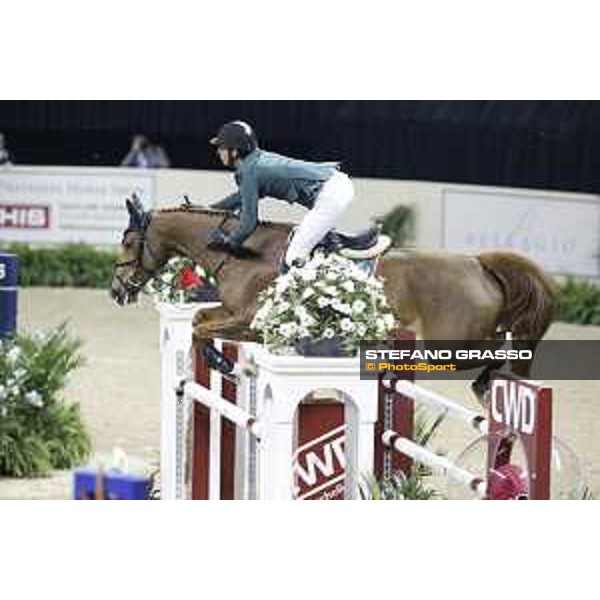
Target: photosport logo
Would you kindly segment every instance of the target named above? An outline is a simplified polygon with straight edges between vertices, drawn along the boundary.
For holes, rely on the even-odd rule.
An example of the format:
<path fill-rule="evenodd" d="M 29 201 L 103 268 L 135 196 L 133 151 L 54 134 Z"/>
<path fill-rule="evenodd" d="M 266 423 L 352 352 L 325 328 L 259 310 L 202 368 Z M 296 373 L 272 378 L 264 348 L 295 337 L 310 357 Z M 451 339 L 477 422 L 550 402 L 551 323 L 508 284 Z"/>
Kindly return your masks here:
<path fill-rule="evenodd" d="M 600 340 L 556 340 L 539 342 L 527 340 L 425 340 L 404 339 L 398 340 L 360 342 L 360 379 L 374 380 L 386 375 L 406 379 L 414 376 L 420 379 L 473 380 L 484 367 L 493 370 L 514 370 L 516 365 L 521 368 L 518 372 L 528 372 L 526 378 L 544 380 L 600 380 Z"/>

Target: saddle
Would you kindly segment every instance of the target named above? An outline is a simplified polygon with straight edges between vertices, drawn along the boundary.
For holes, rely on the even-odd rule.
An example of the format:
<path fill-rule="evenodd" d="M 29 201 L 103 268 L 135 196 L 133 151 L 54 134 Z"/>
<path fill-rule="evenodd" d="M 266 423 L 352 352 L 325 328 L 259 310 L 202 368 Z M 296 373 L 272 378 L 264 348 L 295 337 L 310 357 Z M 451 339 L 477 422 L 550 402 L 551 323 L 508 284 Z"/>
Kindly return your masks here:
<path fill-rule="evenodd" d="M 384 253 L 391 246 L 391 240 L 388 235 L 381 234 L 378 227 L 374 227 L 354 234 L 343 233 L 336 230 L 331 230 L 315 248 L 323 251 L 327 254 L 336 253 L 353 260 L 362 260 L 373 259 Z"/>

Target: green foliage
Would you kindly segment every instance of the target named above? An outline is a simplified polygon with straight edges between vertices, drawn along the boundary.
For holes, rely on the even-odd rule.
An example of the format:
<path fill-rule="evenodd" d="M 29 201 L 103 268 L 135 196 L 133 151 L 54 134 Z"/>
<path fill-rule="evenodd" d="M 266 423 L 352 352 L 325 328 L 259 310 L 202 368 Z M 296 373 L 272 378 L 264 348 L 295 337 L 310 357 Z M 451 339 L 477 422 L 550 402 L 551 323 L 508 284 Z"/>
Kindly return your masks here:
<path fill-rule="evenodd" d="M 379 481 L 372 475 L 365 476 L 359 486 L 359 494 L 361 499 L 366 500 L 426 500 L 438 498 L 438 493 L 426 483 L 426 479 L 432 475 L 431 470 L 424 465 L 413 463 L 411 472 L 407 474 L 400 472 L 395 473 Z M 417 409 L 414 430 L 414 441 L 425 448 L 433 438 L 445 418 L 444 414 L 439 415 L 431 421 L 424 416 L 423 412 Z"/>
<path fill-rule="evenodd" d="M 401 248 L 414 245 L 415 241 L 415 222 L 414 209 L 410 207 L 401 205 L 395 208 L 380 219 L 382 226 L 382 233 L 388 235 L 392 240 L 392 247 Z"/>
<path fill-rule="evenodd" d="M 19 282 L 21 286 L 81 287 L 92 288 L 107 288 L 110 283 L 114 264 L 117 258 L 117 253 L 110 251 L 97 249 L 92 246 L 84 244 L 70 244 L 49 248 L 32 247 L 21 243 L 14 243 L 2 246 L 3 251 L 15 254 L 19 257 Z"/>
<path fill-rule="evenodd" d="M 359 487 L 360 498 L 364 500 L 425 500 L 434 499 L 437 495 L 434 489 L 427 486 L 422 477 L 415 472 L 412 473 L 407 476 L 400 472 L 391 475 L 390 477 L 377 481 L 374 476 L 369 476 L 364 479 Z"/>
<path fill-rule="evenodd" d="M 558 319 L 562 321 L 574 323 L 600 325 L 600 287 L 594 283 L 569 279 L 559 290 L 559 312 Z"/>
<path fill-rule="evenodd" d="M 0 342 L 0 476 L 27 477 L 46 475 L 53 469 L 66 469 L 80 463 L 87 458 L 91 449 L 91 442 L 82 420 L 78 405 L 66 404 L 60 395 L 69 374 L 82 363 L 79 341 L 69 338 L 64 325 L 52 332 L 30 336 L 19 336 L 13 340 Z"/>

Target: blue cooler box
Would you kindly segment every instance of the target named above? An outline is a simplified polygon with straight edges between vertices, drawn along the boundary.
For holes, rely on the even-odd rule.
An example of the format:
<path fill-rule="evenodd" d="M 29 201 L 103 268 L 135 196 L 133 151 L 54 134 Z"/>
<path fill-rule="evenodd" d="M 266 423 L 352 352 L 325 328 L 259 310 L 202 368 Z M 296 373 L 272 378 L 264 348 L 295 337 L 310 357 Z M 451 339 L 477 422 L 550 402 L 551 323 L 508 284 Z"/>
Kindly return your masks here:
<path fill-rule="evenodd" d="M 101 472 L 97 470 L 84 468 L 74 470 L 74 500 L 92 500 L 96 499 L 111 500 L 147 500 L 150 492 L 150 478 L 132 475 L 113 470 L 108 470 Z M 103 497 L 96 498 L 99 487 L 99 475 L 103 478 L 101 486 Z"/>
<path fill-rule="evenodd" d="M 18 260 L 17 256 L 10 254 L 0 253 L 0 339 L 11 337 L 15 334 L 17 321 L 17 296 L 18 274 Z"/>

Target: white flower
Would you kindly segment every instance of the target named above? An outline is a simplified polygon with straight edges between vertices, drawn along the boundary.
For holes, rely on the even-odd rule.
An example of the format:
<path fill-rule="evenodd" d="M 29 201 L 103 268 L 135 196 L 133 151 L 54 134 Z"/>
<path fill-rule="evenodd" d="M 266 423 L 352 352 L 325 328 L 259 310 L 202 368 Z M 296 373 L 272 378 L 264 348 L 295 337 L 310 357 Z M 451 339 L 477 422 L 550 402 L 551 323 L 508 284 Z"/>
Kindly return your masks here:
<path fill-rule="evenodd" d="M 323 308 L 327 306 L 331 303 L 331 300 L 329 298 L 325 297 L 319 297 L 317 301 L 318 306 L 321 308 Z"/>
<path fill-rule="evenodd" d="M 27 371 L 24 369 L 20 368 L 15 371 L 14 376 L 15 379 L 18 380 L 22 379 L 25 375 L 26 377 Z"/>
<path fill-rule="evenodd" d="M 302 320 L 303 319 L 308 315 L 308 311 L 307 310 L 303 305 L 298 305 L 294 310 L 294 314 Z"/>
<path fill-rule="evenodd" d="M 314 281 L 317 277 L 317 270 L 311 267 L 307 266 L 305 268 L 301 269 L 299 274 L 300 274 L 301 279 L 305 282 L 309 282 Z"/>
<path fill-rule="evenodd" d="M 328 287 L 324 288 L 324 291 L 332 296 L 336 296 L 339 294 L 338 289 L 334 286 L 326 286 Z"/>
<path fill-rule="evenodd" d="M 25 400 L 31 405 L 37 408 L 43 407 L 43 401 L 40 394 L 36 390 L 25 393 Z"/>
<path fill-rule="evenodd" d="M 333 338 L 335 336 L 335 332 L 330 326 L 323 331 L 323 337 L 327 339 Z"/>
<path fill-rule="evenodd" d="M 347 332 L 353 332 L 355 329 L 355 324 L 349 318 L 345 318 L 341 320 L 340 325 L 342 331 Z"/>
<path fill-rule="evenodd" d="M 344 303 L 337 299 L 335 299 L 332 303 L 333 308 L 339 312 L 346 315 L 350 315 L 352 314 L 352 310 L 351 306 L 345 303 Z"/>
<path fill-rule="evenodd" d="M 355 292 L 355 285 L 353 281 L 351 280 L 347 280 L 342 284 L 342 288 L 347 291 L 351 293 Z"/>
<path fill-rule="evenodd" d="M 321 265 L 325 262 L 325 255 L 321 252 L 317 252 L 308 264 L 306 265 L 309 266 L 317 267 Z"/>
<path fill-rule="evenodd" d="M 303 299 L 301 300 L 306 300 L 315 294 L 315 290 L 313 288 L 309 287 L 303 293 L 301 298 Z"/>
<path fill-rule="evenodd" d="M 298 326 L 293 322 L 282 323 L 279 328 L 279 332 L 284 338 L 288 339 L 293 337 L 298 330 Z"/>
<path fill-rule="evenodd" d="M 363 300 L 359 299 L 358 299 L 353 302 L 352 307 L 352 313 L 357 314 L 359 314 L 363 312 L 367 305 L 366 304 Z"/>
<path fill-rule="evenodd" d="M 357 325 L 356 329 L 358 336 L 362 338 L 366 333 L 367 329 L 365 325 L 361 323 Z"/>
<path fill-rule="evenodd" d="M 20 357 L 21 355 L 21 349 L 17 346 L 13 346 L 9 351 L 6 356 L 7 361 L 9 365 L 14 365 Z"/>
<path fill-rule="evenodd" d="M 286 312 L 291 306 L 289 302 L 285 301 L 282 301 L 277 304 L 276 309 L 277 313 L 281 314 L 282 313 Z"/>
<path fill-rule="evenodd" d="M 384 314 L 383 318 L 385 325 L 388 330 L 393 328 L 395 324 L 395 320 L 392 314 L 391 313 L 388 313 Z"/>

